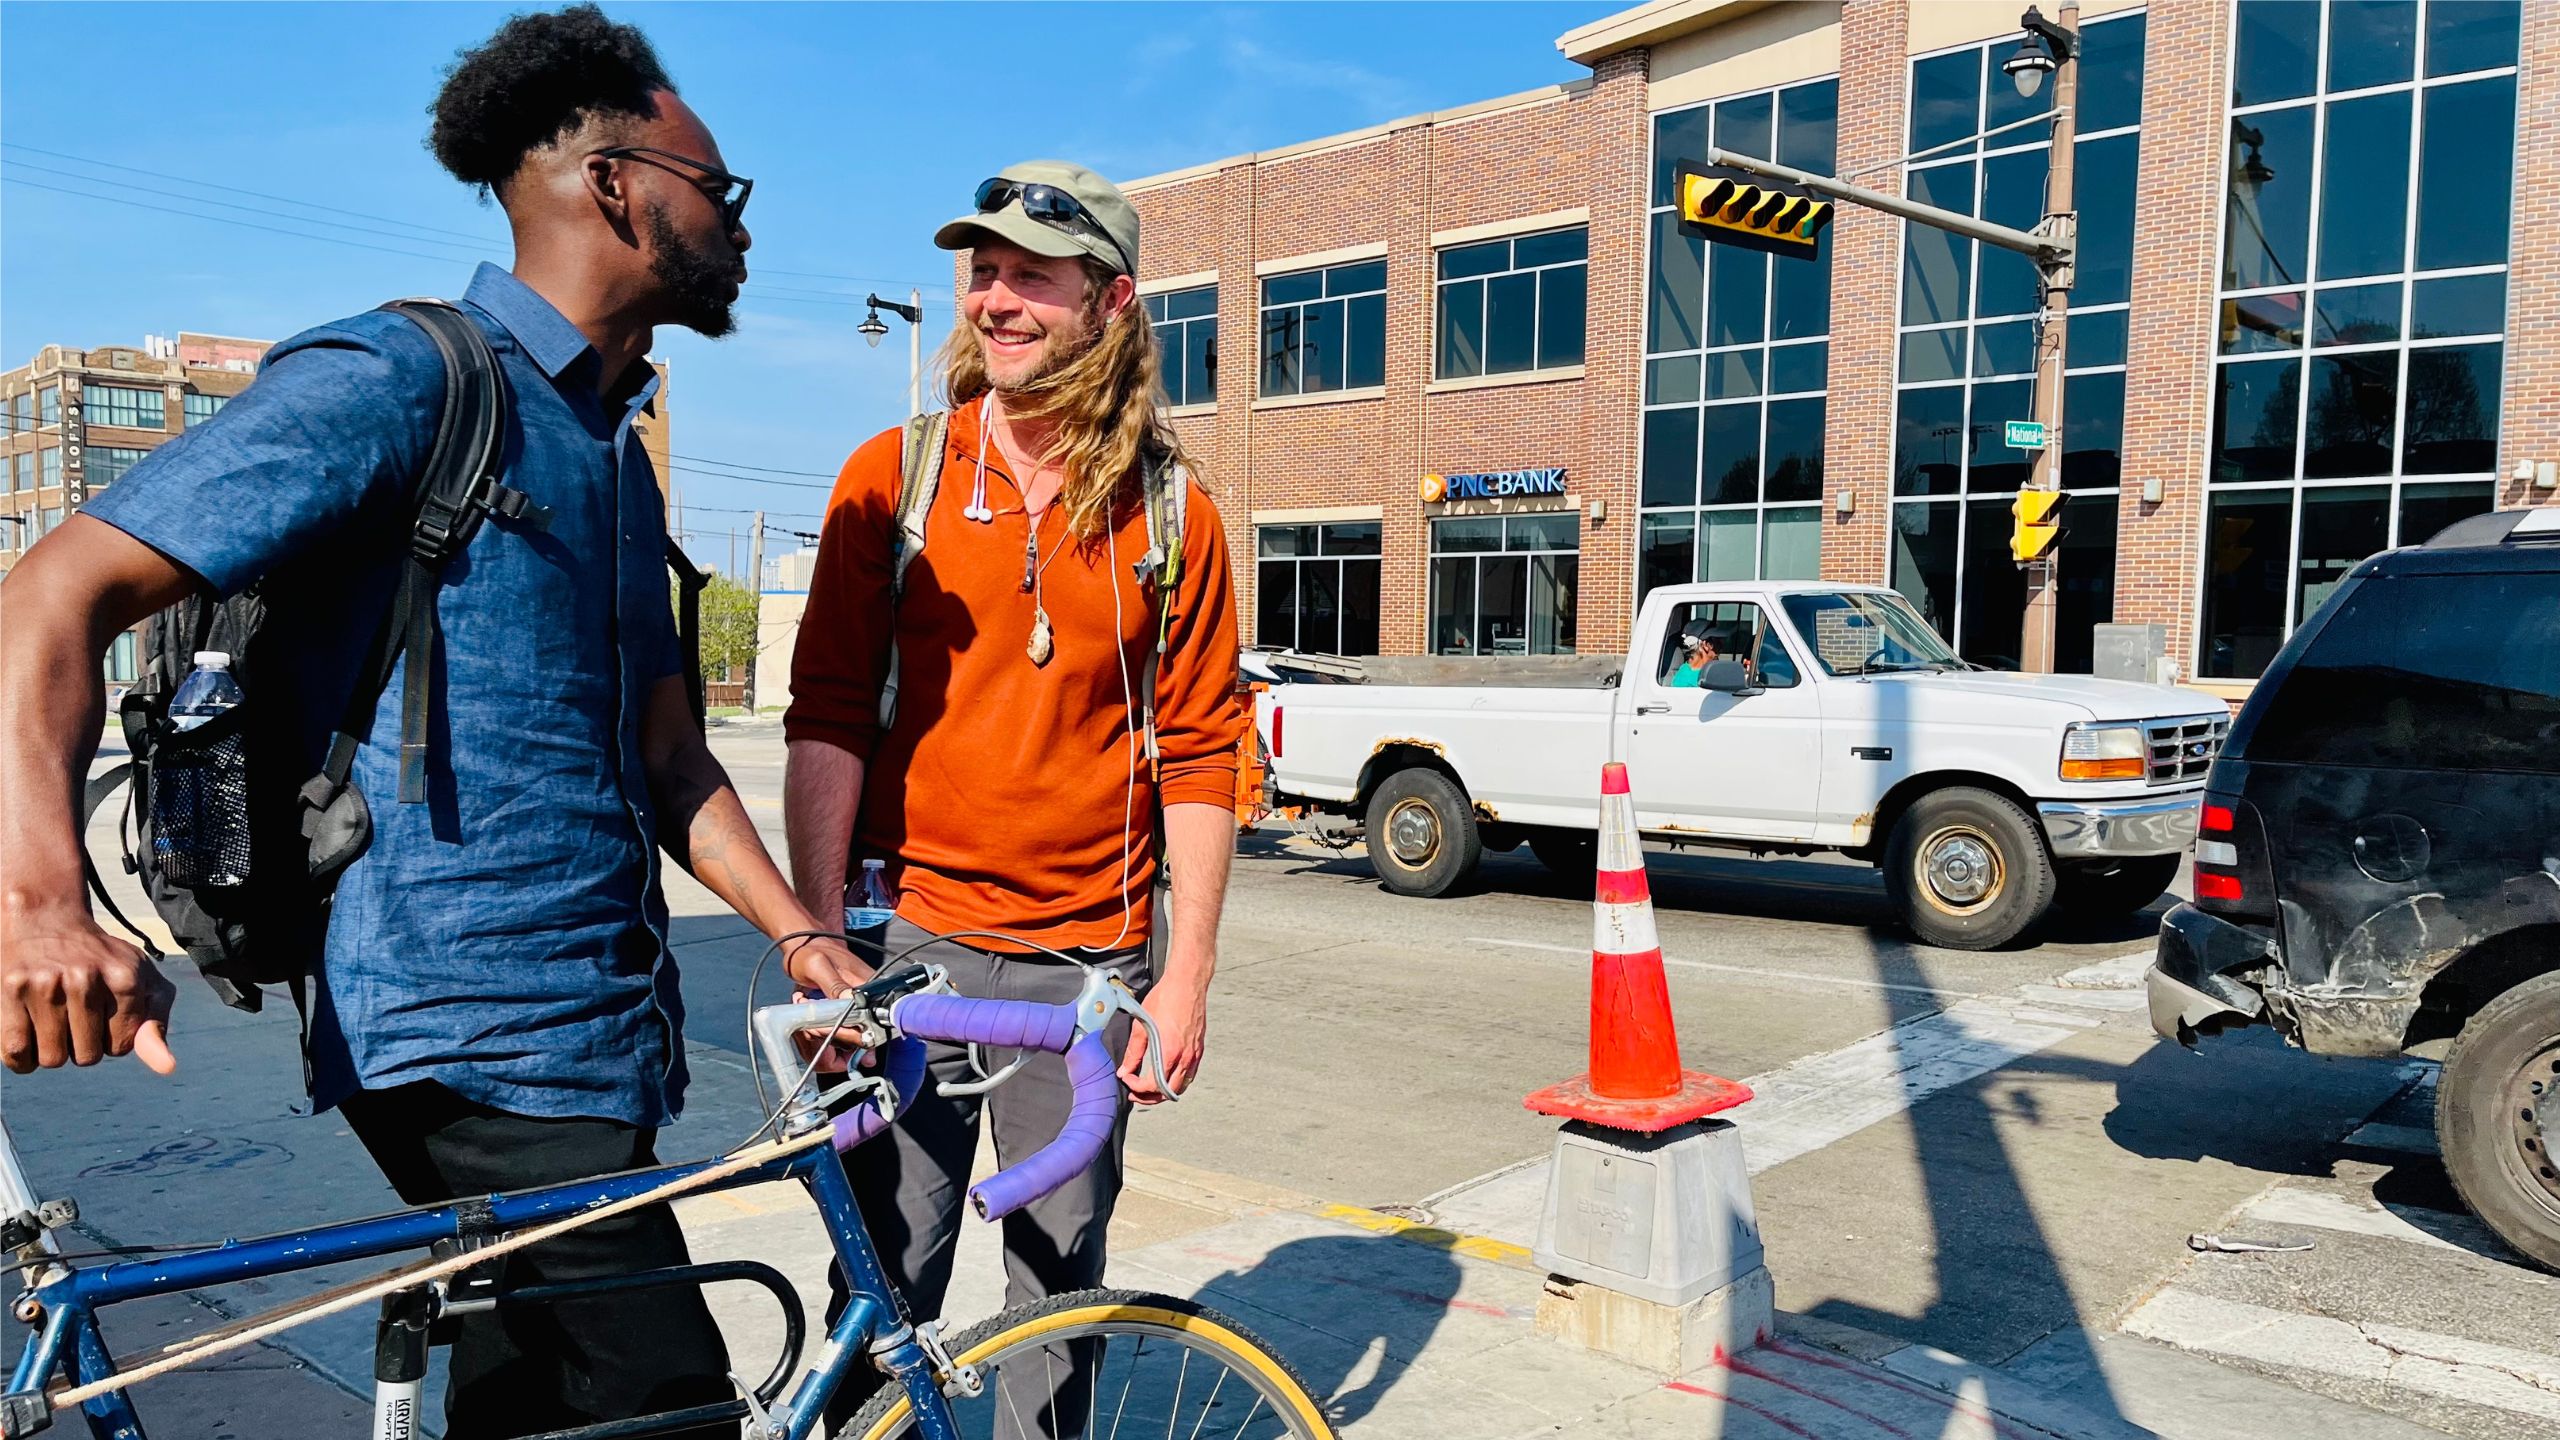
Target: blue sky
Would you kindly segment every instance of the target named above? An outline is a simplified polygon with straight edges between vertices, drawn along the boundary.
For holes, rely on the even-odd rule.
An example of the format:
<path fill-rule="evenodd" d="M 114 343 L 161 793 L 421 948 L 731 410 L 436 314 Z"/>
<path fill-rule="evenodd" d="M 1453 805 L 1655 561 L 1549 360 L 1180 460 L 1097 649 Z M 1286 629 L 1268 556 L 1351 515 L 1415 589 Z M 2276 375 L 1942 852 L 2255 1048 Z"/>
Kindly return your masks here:
<path fill-rule="evenodd" d="M 673 365 L 672 434 L 678 455 L 830 475 L 850 448 L 904 413 L 904 336 L 868 351 L 854 332 L 863 290 L 926 290 L 928 348 L 948 325 L 949 260 L 928 239 L 985 175 L 1012 159 L 1059 154 L 1125 179 L 1578 77 L 1552 43 L 1564 30 L 1621 7 L 1604 3 L 862 5 L 609 4 L 648 31 L 682 91 L 713 127 L 732 167 L 754 177 L 752 279 L 738 335 L 719 343 L 662 330 L 657 351 Z M 521 6 L 466 4 L 0 4 L 0 368 L 25 362 L 45 343 L 99 346 L 187 330 L 275 339 L 398 295 L 460 293 L 475 259 L 507 259 L 503 218 L 441 172 L 423 148 L 424 112 L 446 63 Z M 821 490 L 678 472 L 699 557 L 725 564 L 725 531 L 747 520 L 710 507 L 814 512 Z"/>

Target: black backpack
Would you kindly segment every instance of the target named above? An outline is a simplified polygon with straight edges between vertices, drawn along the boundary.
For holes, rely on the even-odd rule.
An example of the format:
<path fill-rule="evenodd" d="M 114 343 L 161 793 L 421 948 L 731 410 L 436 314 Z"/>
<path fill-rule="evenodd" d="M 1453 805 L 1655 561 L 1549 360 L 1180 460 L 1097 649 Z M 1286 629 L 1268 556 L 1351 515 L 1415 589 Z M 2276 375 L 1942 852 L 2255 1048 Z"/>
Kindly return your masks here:
<path fill-rule="evenodd" d="M 499 479 L 511 417 L 509 396 L 497 360 L 479 326 L 447 301 L 414 298 L 386 306 L 424 329 L 444 360 L 445 394 L 433 448 L 412 486 L 412 520 L 401 578 L 359 665 L 320 772 L 301 779 L 288 724 L 267 719 L 260 706 L 260 672 L 283 662 L 263 649 L 269 595 L 263 578 L 227 601 L 202 593 L 152 616 L 144 633 L 145 672 L 122 702 L 119 718 L 133 759 L 89 781 L 83 825 L 123 786 L 127 793 L 120 827 L 126 872 L 138 874 L 155 910 L 225 1003 L 252 1012 L 262 1008 L 261 984 L 289 984 L 299 1006 L 304 982 L 317 964 L 337 877 L 368 847 L 374 830 L 368 801 L 350 774 L 394 669 L 429 679 L 440 632 L 436 596 L 443 570 L 493 512 L 540 530 L 549 512 Z M 202 884 L 175 855 L 162 856 L 154 802 L 220 776 L 217 802 L 246 816 L 246 881 L 219 886 Z M 200 650 L 226 651 L 246 699 L 188 730 L 173 724 L 167 706 Z M 434 687 L 414 679 L 404 687 L 398 803 L 425 802 Z M 699 662 L 699 592 L 707 580 L 671 538 L 667 558 L 681 585 L 680 633 L 695 718 L 701 722 L 704 698 Z M 157 947 L 119 911 L 91 864 L 86 875 L 95 900 L 157 958 Z"/>

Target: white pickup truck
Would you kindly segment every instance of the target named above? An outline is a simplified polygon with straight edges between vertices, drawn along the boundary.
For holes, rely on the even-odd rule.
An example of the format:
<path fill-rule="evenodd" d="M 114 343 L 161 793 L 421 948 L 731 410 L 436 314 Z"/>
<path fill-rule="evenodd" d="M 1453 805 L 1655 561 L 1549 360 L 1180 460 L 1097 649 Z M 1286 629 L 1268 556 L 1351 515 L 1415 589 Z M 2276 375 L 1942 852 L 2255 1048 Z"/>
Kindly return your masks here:
<path fill-rule="evenodd" d="M 1672 585 L 1645 598 L 1627 657 L 1338 659 L 1256 651 L 1247 666 L 1271 681 L 1256 704 L 1272 806 L 1336 834 L 1361 834 L 1383 885 L 1403 895 L 1439 896 L 1466 882 L 1483 853 L 1527 843 L 1545 864 L 1568 874 L 1590 869 L 1603 761 L 1625 760 L 1646 838 L 1792 856 L 1832 851 L 1880 865 L 1897 911 L 1924 942 L 1969 950 L 2003 945 L 2035 928 L 2056 907 L 2086 915 L 2129 914 L 2164 891 L 2194 835 L 2200 787 L 2229 722 L 2221 701 L 2196 691 L 2083 677 L 1989 672 L 1962 662 L 1898 592 L 1879 587 L 1775 582 Z"/>

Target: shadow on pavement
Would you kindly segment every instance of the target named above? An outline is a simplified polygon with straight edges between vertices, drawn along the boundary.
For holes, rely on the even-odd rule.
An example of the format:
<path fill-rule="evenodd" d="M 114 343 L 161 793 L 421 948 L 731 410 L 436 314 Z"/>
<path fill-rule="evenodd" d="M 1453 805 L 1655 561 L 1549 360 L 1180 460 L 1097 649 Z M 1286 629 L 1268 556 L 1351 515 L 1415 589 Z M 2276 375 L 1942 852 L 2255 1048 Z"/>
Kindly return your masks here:
<path fill-rule="evenodd" d="M 1241 1266 L 1208 1280 L 1198 1297 L 1254 1331 L 1291 1365 L 1340 1426 L 1368 1415 L 1418 1357 L 1453 1311 L 1462 1311 L 1471 1303 L 1458 1297 L 1462 1277 L 1454 1258 L 1413 1231 L 1406 1236 L 1321 1236 L 1285 1241 L 1255 1260 L 1230 1259 Z M 1323 1341 L 1305 1334 L 1306 1329 L 1322 1333 Z M 1275 1326 L 1267 1316 L 1290 1323 Z"/>

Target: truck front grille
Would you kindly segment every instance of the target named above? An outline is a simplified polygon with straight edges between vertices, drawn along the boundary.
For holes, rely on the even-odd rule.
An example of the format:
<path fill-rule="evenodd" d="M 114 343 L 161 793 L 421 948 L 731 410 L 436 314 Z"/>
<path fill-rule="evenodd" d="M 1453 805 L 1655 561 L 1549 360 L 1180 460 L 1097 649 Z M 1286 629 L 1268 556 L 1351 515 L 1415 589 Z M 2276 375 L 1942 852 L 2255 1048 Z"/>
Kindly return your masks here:
<path fill-rule="evenodd" d="M 2147 777 L 2149 785 L 2162 786 L 2202 780 L 2222 746 L 2229 724 L 2228 715 L 2208 715 L 2149 722 L 2143 726 L 2148 744 Z"/>

